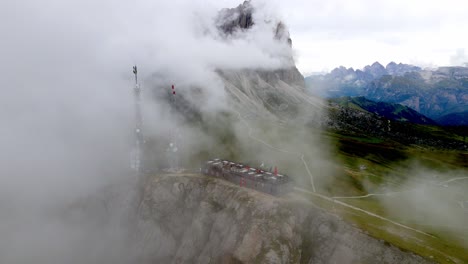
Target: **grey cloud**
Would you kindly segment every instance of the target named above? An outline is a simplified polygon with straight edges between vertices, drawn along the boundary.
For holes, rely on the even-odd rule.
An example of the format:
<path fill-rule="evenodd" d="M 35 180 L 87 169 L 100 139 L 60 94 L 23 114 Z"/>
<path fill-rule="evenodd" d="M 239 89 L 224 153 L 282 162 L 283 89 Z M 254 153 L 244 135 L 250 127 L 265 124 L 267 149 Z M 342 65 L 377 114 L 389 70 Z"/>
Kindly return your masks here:
<path fill-rule="evenodd" d="M 465 52 L 465 49 L 458 49 L 455 54 L 450 57 L 450 61 L 451 65 L 456 66 L 463 66 L 468 67 L 468 56 Z"/>
<path fill-rule="evenodd" d="M 414 165 L 412 169 L 408 174 L 411 175 L 398 189 L 392 190 L 397 192 L 390 195 L 378 197 L 389 216 L 402 222 L 409 223 L 424 230 L 432 230 L 446 238 L 457 241 L 461 245 L 467 246 L 465 224 L 468 220 L 468 217 L 464 205 L 466 198 L 465 192 L 466 184 L 465 173 L 461 171 L 440 172 L 428 169 L 420 166 Z"/>
<path fill-rule="evenodd" d="M 133 118 L 131 65 L 138 63 L 145 90 L 153 84 L 151 77 L 155 72 L 164 73 L 166 81 L 176 82 L 180 90 L 193 84 L 216 94 L 204 107 L 222 106 L 223 85 L 213 72 L 218 68 L 239 69 L 249 67 L 271 69 L 283 66 L 290 51 L 287 45 L 269 41 L 273 35 L 272 25 L 259 21 L 250 33 L 242 33 L 235 38 L 225 39 L 218 36 L 212 22 L 218 9 L 214 4 L 189 1 L 139 1 L 135 2 L 113 1 L 33 1 L 21 0 L 3 3 L 0 12 L 0 55 L 2 59 L 0 81 L 2 92 L 0 99 L 0 217 L 0 263 L 79 263 L 124 261 L 119 257 L 126 253 L 121 241 L 125 231 L 119 224 L 101 227 L 95 223 L 102 216 L 98 213 L 77 222 L 65 221 L 56 211 L 67 207 L 86 197 L 96 195 L 104 186 L 125 181 L 129 176 L 129 155 L 132 139 Z M 150 121 L 146 133 L 155 136 L 166 133 L 172 121 L 164 112 L 164 105 L 148 101 L 146 117 Z M 285 55 L 281 57 L 272 56 L 277 53 Z"/>

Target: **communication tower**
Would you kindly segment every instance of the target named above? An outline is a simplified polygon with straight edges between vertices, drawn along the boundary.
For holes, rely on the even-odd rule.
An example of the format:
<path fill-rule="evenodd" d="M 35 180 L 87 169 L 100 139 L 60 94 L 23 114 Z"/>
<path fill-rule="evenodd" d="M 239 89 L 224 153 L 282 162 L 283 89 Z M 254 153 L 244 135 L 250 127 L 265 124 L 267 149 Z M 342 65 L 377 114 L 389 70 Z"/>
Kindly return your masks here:
<path fill-rule="evenodd" d="M 135 118 L 135 128 L 134 132 L 135 138 L 135 143 L 134 148 L 131 155 L 131 165 L 132 169 L 136 171 L 139 175 L 142 171 L 142 151 L 144 140 L 142 130 L 142 120 L 140 98 L 141 90 L 140 86 L 138 82 L 137 71 L 137 67 L 136 64 L 133 68 L 133 72 L 135 76 L 134 96 Z"/>
<path fill-rule="evenodd" d="M 173 171 L 179 169 L 178 145 L 179 129 L 178 131 L 177 125 L 175 125 L 174 130 L 171 134 L 171 139 L 169 145 L 169 146 L 166 150 L 169 165 L 169 169 Z M 171 88 L 172 98 L 171 100 L 173 112 L 174 114 L 176 111 L 176 93 L 174 85 L 172 85 Z"/>

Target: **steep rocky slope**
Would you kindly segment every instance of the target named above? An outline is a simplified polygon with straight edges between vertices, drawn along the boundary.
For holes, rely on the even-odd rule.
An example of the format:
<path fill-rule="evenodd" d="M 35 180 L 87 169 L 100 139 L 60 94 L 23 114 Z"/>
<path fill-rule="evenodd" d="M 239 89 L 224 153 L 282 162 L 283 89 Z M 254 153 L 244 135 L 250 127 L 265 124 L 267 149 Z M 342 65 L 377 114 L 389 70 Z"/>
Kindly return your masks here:
<path fill-rule="evenodd" d="M 429 263 L 425 259 L 394 247 L 371 237 L 331 215 L 306 203 L 290 198 L 276 198 L 242 188 L 223 181 L 196 175 L 177 176 L 173 175 L 159 176 L 148 179 L 142 202 L 139 208 L 137 249 L 140 263 L 378 263 Z"/>
<path fill-rule="evenodd" d="M 300 116 L 305 118 L 319 112 L 325 104 L 321 99 L 315 98 L 305 94 L 303 77 L 295 67 L 288 69 L 281 69 L 273 71 L 250 70 L 236 71 L 220 71 L 220 75 L 225 85 L 225 90 L 229 97 L 230 102 L 234 108 L 243 113 L 252 113 L 263 118 L 291 118 Z"/>

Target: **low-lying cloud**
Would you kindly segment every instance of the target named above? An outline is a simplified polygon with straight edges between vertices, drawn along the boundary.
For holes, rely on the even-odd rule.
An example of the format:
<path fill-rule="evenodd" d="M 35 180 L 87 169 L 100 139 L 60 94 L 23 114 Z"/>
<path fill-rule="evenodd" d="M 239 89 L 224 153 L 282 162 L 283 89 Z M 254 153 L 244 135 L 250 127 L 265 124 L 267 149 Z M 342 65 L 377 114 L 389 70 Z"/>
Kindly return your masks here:
<path fill-rule="evenodd" d="M 465 49 L 458 49 L 454 55 L 452 57 L 451 55 L 450 61 L 451 65 L 456 66 L 463 66 L 468 67 L 468 56 L 465 52 Z"/>
<path fill-rule="evenodd" d="M 156 73 L 165 75 L 165 80 L 177 83 L 181 89 L 190 85 L 199 86 L 218 94 L 216 98 L 223 98 L 223 86 L 214 73 L 217 68 L 235 69 L 250 68 L 274 69 L 288 64 L 291 51 L 286 43 L 272 42 L 274 21 L 267 23 L 261 18 L 249 32 L 239 32 L 227 37 L 220 35 L 215 25 L 218 9 L 215 4 L 189 1 L 139 1 L 135 2 L 95 1 L 35 1 L 22 0 L 3 3 L 0 12 L 0 55 L 2 59 L 0 81 L 2 92 L 0 99 L 0 205 L 0 263 L 102 263 L 122 261 L 123 247 L 120 239 L 125 233 L 119 224 L 102 227 L 94 223 L 103 216 L 101 212 L 71 223 L 61 217 L 57 210 L 73 205 L 83 198 L 95 195 L 105 186 L 123 181 L 129 177 L 129 154 L 132 142 L 133 114 L 131 65 L 138 64 L 144 90 L 153 84 L 150 77 Z M 156 114 L 152 118 L 149 135 L 172 121 Z M 258 17 L 269 17 L 266 13 Z M 256 12 L 262 12 L 260 5 Z"/>

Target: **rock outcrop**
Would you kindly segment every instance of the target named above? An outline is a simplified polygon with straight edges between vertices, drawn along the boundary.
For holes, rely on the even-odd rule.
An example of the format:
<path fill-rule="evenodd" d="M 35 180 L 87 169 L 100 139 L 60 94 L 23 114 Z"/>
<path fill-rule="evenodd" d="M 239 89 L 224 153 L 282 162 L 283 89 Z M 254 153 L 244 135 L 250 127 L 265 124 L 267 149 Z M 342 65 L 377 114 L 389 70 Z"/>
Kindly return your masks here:
<path fill-rule="evenodd" d="M 371 66 L 365 66 L 364 71 L 365 72 L 371 75 L 372 77 L 377 78 L 387 74 L 385 67 L 378 62 L 374 62 Z"/>
<path fill-rule="evenodd" d="M 297 116 L 300 112 L 302 117 L 318 113 L 324 104 L 320 99 L 307 95 L 304 89 L 304 84 L 302 76 L 295 67 L 290 69 L 282 69 L 271 71 L 253 70 L 231 71 L 227 70 L 223 71 L 219 71 L 219 76 L 223 81 L 225 86 L 225 90 L 233 107 L 244 114 L 254 114 L 269 119 L 290 119 Z"/>
<path fill-rule="evenodd" d="M 217 22 L 217 26 L 223 34 L 227 35 L 231 35 L 238 31 L 244 31 L 249 29 L 255 24 L 254 9 L 250 1 L 244 1 L 244 3 L 239 5 L 235 8 L 226 8 L 221 10 L 216 20 Z M 280 21 L 273 25 L 273 29 L 274 35 L 276 40 L 282 41 L 286 41 L 291 47 L 292 43 L 287 27 Z"/>
<path fill-rule="evenodd" d="M 424 259 L 373 238 L 333 216 L 304 202 L 288 199 L 271 197 L 261 193 L 241 188 L 223 181 L 198 175 L 177 176 L 166 175 L 149 179 L 139 210 L 138 231 L 136 247 L 139 251 L 139 263 L 345 263 L 429 263 Z"/>
<path fill-rule="evenodd" d="M 312 97 L 305 92 L 305 85 L 304 78 L 295 66 L 291 52 L 290 57 L 285 58 L 285 67 L 271 70 L 263 69 L 249 68 L 238 70 L 218 69 L 217 73 L 224 83 L 229 100 L 233 107 L 244 114 L 253 114 L 270 119 L 283 118 L 288 119 L 298 116 L 298 112 L 307 113 L 314 112 L 324 105 L 319 99 Z M 246 1 L 242 4 L 235 8 L 227 9 L 222 10 L 217 20 L 219 29 L 224 35 L 232 37 L 233 33 L 239 31 L 248 31 L 256 24 L 255 10 L 250 1 Z M 281 43 L 288 42 L 290 50 L 292 44 L 287 27 L 281 21 L 277 22 L 269 21 L 260 21 L 270 25 L 273 33 L 271 41 L 277 41 Z M 315 110 L 310 110 L 310 108 L 315 108 Z"/>
<path fill-rule="evenodd" d="M 253 9 L 249 1 L 245 1 L 244 3 L 235 8 L 226 8 L 221 10 L 217 20 L 218 27 L 223 33 L 227 34 L 231 34 L 238 30 L 245 30 L 251 28 L 254 24 L 252 13 Z"/>

